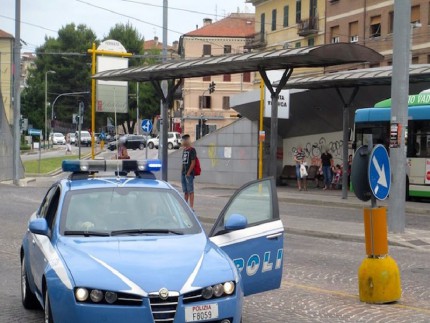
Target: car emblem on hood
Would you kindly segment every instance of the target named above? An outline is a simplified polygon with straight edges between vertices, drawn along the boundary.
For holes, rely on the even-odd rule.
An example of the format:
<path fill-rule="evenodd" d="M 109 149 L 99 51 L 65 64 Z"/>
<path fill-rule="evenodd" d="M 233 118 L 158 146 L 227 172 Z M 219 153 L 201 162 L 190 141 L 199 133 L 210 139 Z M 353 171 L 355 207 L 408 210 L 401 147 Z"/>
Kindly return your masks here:
<path fill-rule="evenodd" d="M 159 297 L 163 300 L 167 300 L 169 296 L 169 292 L 168 289 L 163 287 L 163 289 L 162 287 L 159 291 Z"/>

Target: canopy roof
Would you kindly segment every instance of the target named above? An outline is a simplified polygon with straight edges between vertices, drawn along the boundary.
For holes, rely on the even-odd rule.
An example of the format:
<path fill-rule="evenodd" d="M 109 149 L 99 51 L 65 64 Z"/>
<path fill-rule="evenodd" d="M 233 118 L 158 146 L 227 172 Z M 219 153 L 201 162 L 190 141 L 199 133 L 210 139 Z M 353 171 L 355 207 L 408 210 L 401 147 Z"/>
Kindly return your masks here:
<path fill-rule="evenodd" d="M 362 45 L 347 43 L 338 43 L 311 47 L 292 49 L 272 50 L 268 51 L 210 57 L 205 57 L 197 59 L 163 63 L 154 65 L 130 68 L 105 71 L 97 73 L 94 78 L 100 80 L 133 81 L 157 81 L 214 75 L 257 71 L 261 69 L 266 70 L 288 69 L 292 68 L 311 67 L 323 67 L 344 64 L 364 62 L 376 63 L 382 60 L 383 56 L 371 49 Z"/>
<path fill-rule="evenodd" d="M 378 85 L 390 85 L 392 80 L 392 66 L 388 66 L 384 67 L 372 68 L 354 70 L 337 72 L 318 76 L 304 76 L 290 79 L 284 88 L 293 89 L 323 89 L 339 87 L 352 87 Z M 411 65 L 409 69 L 409 83 L 430 82 L 430 64 L 421 64 L 417 65 Z"/>

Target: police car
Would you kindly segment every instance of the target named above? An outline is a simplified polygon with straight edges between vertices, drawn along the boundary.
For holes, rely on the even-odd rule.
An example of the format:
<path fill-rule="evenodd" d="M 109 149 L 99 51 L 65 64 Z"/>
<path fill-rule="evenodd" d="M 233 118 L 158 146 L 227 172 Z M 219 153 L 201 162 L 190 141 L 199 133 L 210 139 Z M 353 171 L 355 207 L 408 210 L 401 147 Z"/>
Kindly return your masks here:
<path fill-rule="evenodd" d="M 274 180 L 268 179 L 248 183 L 234 194 L 216 221 L 208 237 L 195 215 L 177 191 L 167 182 L 156 180 L 153 172 L 160 170 L 160 161 L 110 160 L 63 161 L 63 170 L 71 173 L 69 177 L 56 183 L 49 189 L 38 210 L 31 216 L 21 249 L 21 282 L 22 302 L 25 308 L 43 307 L 46 322 L 219 322 L 224 323 L 241 322 L 244 296 L 278 288 L 281 282 L 283 258 L 283 226 L 279 218 L 278 204 Z M 109 172 L 114 175 L 108 177 L 98 176 L 97 172 Z"/>

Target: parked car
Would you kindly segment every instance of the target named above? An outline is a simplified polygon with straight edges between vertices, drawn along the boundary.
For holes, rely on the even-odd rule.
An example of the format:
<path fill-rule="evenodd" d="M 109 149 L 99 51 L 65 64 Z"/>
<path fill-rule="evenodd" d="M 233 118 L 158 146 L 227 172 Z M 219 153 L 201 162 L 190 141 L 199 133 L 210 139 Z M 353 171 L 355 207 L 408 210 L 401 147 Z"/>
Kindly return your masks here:
<path fill-rule="evenodd" d="M 87 147 L 91 146 L 91 134 L 87 131 L 81 131 L 81 139 L 80 137 L 81 146 L 87 146 Z M 79 141 L 78 130 L 75 134 L 76 138 L 75 145 L 78 146 L 78 139 Z"/>
<path fill-rule="evenodd" d="M 76 142 L 76 137 L 75 133 L 68 133 L 67 136 L 69 136 L 70 140 L 71 145 L 72 144 L 75 144 Z"/>
<path fill-rule="evenodd" d="M 179 149 L 181 146 L 182 142 L 181 135 L 177 132 L 168 132 L 168 149 Z M 157 137 L 149 139 L 148 142 L 148 148 L 152 149 L 154 148 L 158 149 L 159 147 L 159 136 L 157 136 Z"/>
<path fill-rule="evenodd" d="M 148 161 L 72 160 L 63 162 L 63 171 L 71 172 L 69 176 L 52 185 L 36 211 L 32 214 L 18 255 L 21 261 L 21 297 L 24 308 L 43 308 L 44 322 L 69 323 L 81 322 L 128 323 L 167 322 L 241 322 L 244 296 L 280 288 L 283 266 L 284 228 L 279 216 L 279 208 L 274 179 L 268 178 L 248 183 L 235 193 L 220 214 L 208 236 L 204 231 L 199 219 L 175 188 L 167 182 L 156 180 L 154 172 L 161 168 L 161 161 Z M 110 172 L 107 177 L 97 176 L 99 170 Z M 127 177 L 127 171 L 136 175 Z"/>
<path fill-rule="evenodd" d="M 138 149 L 143 150 L 146 146 L 146 141 L 145 136 L 141 135 L 125 135 L 120 138 L 125 138 L 126 146 L 127 149 L 130 149 L 134 150 Z M 116 140 L 109 143 L 107 148 L 112 151 L 116 149 L 118 144 L 118 140 Z"/>
<path fill-rule="evenodd" d="M 64 145 L 66 143 L 65 136 L 61 133 L 56 133 L 58 132 L 50 134 L 52 135 L 50 139 L 54 145 Z"/>

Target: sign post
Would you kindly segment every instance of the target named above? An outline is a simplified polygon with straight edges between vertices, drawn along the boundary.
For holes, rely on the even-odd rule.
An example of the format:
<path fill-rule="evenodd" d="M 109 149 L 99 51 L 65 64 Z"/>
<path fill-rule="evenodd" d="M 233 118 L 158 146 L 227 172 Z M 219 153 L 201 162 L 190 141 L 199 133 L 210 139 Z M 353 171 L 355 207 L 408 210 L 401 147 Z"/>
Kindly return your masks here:
<path fill-rule="evenodd" d="M 371 200 L 371 208 L 364 208 L 364 220 L 366 252 L 367 256 L 360 265 L 358 273 L 359 289 L 360 302 L 373 303 L 379 304 L 395 302 L 401 297 L 401 285 L 399 269 L 394 259 L 388 255 L 388 246 L 387 211 L 386 207 L 377 207 L 377 200 L 385 200 L 389 195 L 391 184 L 391 169 L 389 157 L 387 151 L 383 145 L 377 145 L 371 150 L 366 146 L 360 147 L 355 154 L 352 166 L 352 171 L 351 178 L 356 196 L 361 200 L 366 201 Z"/>
<path fill-rule="evenodd" d="M 38 172 L 40 175 L 41 169 L 41 146 L 42 134 L 42 130 L 38 129 L 29 129 L 28 132 L 29 135 L 32 136 L 39 136 L 39 147 L 38 145 L 39 151 L 38 168 Z"/>
<path fill-rule="evenodd" d="M 143 133 L 145 136 L 145 159 L 148 159 L 148 137 L 151 132 L 153 128 L 153 124 L 151 120 L 147 119 L 143 119 L 145 120 L 142 120 L 141 126 Z"/>

